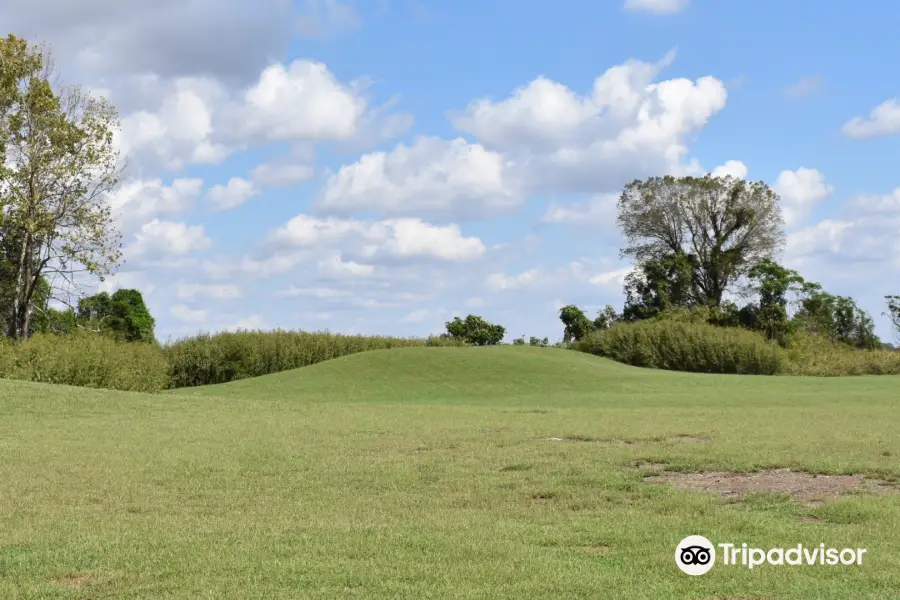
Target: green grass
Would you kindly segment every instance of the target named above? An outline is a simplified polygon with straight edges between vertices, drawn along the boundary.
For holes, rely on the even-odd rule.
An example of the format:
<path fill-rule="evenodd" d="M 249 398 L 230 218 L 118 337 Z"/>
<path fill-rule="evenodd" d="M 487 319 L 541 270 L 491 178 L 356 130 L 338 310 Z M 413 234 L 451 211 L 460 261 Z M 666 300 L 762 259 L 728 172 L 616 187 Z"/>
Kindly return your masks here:
<path fill-rule="evenodd" d="M 823 378 L 708 375 L 642 370 L 578 352 L 522 347 L 381 350 L 352 355 L 290 372 L 218 385 L 148 395 L 0 380 L 0 598 L 259 599 L 331 598 L 490 599 L 601 598 L 772 598 L 779 599 L 896 598 L 900 585 L 900 495 L 852 496 L 813 509 L 770 494 L 743 503 L 643 482 L 633 461 L 665 462 L 679 470 L 741 470 L 784 466 L 824 473 L 862 473 L 900 479 L 900 398 L 897 377 Z M 820 544 L 869 548 L 860 567 L 761 567 L 752 571 L 718 566 L 702 577 L 689 578 L 674 567 L 674 547 L 684 536 L 691 534 L 767 547 Z M 549 442 L 546 437 L 632 441 L 630 445 Z M 710 439 L 691 445 L 669 440 L 680 434 Z M 804 523 L 802 516 L 819 516 L 819 524 Z"/>

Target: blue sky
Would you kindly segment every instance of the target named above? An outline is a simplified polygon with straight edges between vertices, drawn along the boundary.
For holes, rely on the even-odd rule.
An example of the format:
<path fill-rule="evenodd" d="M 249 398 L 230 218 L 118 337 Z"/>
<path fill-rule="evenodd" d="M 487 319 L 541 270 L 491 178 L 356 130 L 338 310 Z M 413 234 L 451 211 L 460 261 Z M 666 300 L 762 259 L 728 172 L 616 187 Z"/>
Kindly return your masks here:
<path fill-rule="evenodd" d="M 124 237 L 126 263 L 101 288 L 136 287 L 144 292 L 162 339 L 237 327 L 325 329 L 347 332 L 423 335 L 442 330 L 444 320 L 473 312 L 506 326 L 510 335 L 561 337 L 556 308 L 572 302 L 595 310 L 610 302 L 620 309 L 627 263 L 620 260 L 613 202 L 625 181 L 657 174 L 719 172 L 767 181 L 781 196 L 790 234 L 782 261 L 834 293 L 851 295 L 875 317 L 880 335 L 890 337 L 882 296 L 900 292 L 900 86 L 890 69 L 900 50 L 895 32 L 900 6 L 884 2 L 637 0 L 531 2 L 504 0 L 438 2 L 399 0 L 162 0 L 158 2 L 91 0 L 75 8 L 63 0 L 13 1 L 4 14 L 9 31 L 51 44 L 64 77 L 106 96 L 119 108 L 123 126 L 118 142 L 130 161 L 122 185 L 112 200 Z"/>

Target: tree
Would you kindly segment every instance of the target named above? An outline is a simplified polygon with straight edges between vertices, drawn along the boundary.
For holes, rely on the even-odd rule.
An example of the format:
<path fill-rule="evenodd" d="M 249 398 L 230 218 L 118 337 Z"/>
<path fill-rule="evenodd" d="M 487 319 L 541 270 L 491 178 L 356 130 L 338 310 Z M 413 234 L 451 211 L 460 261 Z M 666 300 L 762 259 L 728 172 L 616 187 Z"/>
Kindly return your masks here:
<path fill-rule="evenodd" d="M 626 300 L 621 319 L 628 321 L 636 321 L 658 317 L 662 312 L 676 308 L 692 308 L 700 303 L 699 294 L 694 282 L 695 266 L 689 257 L 682 253 L 671 253 L 660 257 L 645 259 L 626 277 L 624 289 Z"/>
<path fill-rule="evenodd" d="M 884 297 L 887 301 L 888 311 L 887 315 L 891 321 L 893 327 L 896 331 L 897 340 L 900 340 L 900 295 L 891 295 Z"/>
<path fill-rule="evenodd" d="M 880 346 L 880 341 L 874 333 L 874 322 L 867 312 L 859 307 L 852 298 L 833 295 L 823 290 L 820 284 L 813 282 L 805 282 L 802 286 L 802 296 L 800 300 L 800 308 L 794 318 L 796 322 L 812 332 L 828 338 L 832 341 L 846 344 L 859 348 L 876 348 Z"/>
<path fill-rule="evenodd" d="M 105 334 L 123 341 L 155 342 L 154 332 L 155 322 L 148 309 L 140 292 L 134 289 L 119 289 L 111 296 L 105 292 L 82 298 L 78 304 L 77 317 L 79 325 Z"/>
<path fill-rule="evenodd" d="M 559 313 L 561 321 L 564 325 L 563 342 L 568 343 L 580 340 L 594 330 L 594 325 L 587 317 L 581 309 L 574 305 L 569 305 L 560 309 Z"/>
<path fill-rule="evenodd" d="M 769 338 L 783 345 L 787 342 L 787 337 L 790 330 L 790 321 L 788 313 L 788 293 L 799 291 L 805 283 L 804 279 L 795 271 L 783 267 L 771 259 L 763 259 L 751 267 L 748 273 L 750 284 L 750 290 L 758 296 L 758 302 L 746 305 L 742 310 L 742 321 L 745 326 L 759 330 Z"/>
<path fill-rule="evenodd" d="M 505 334 L 505 328 L 499 325 L 491 324 L 481 317 L 469 314 L 464 321 L 459 317 L 455 317 L 453 320 L 446 323 L 447 333 L 451 338 L 461 340 L 471 344 L 482 346 L 499 344 Z"/>
<path fill-rule="evenodd" d="M 779 205 L 779 197 L 764 182 L 748 182 L 730 177 L 719 178 L 708 175 L 701 178 L 654 177 L 643 181 L 637 180 L 627 185 L 619 200 L 617 220 L 627 243 L 620 253 L 642 266 L 653 261 L 686 261 L 692 268 L 691 284 L 706 305 L 719 306 L 726 291 L 754 264 L 765 258 L 771 258 L 784 243 L 783 221 Z"/>
<path fill-rule="evenodd" d="M 602 331 L 610 328 L 620 319 L 620 315 L 616 311 L 611 305 L 606 305 L 605 308 L 599 311 L 597 316 L 593 322 L 594 329 L 598 331 Z"/>
<path fill-rule="evenodd" d="M 113 142 L 113 133 L 119 127 L 116 112 L 105 100 L 95 98 L 78 87 L 53 85 L 56 72 L 48 52 L 12 35 L 0 40 L 0 156 L 7 157 L 0 169 L 0 241 L 11 250 L 10 278 L 11 300 L 6 334 L 13 338 L 28 338 L 35 290 L 42 278 L 50 283 L 49 296 L 53 297 L 77 285 L 75 278 L 78 273 L 89 273 L 103 279 L 120 261 L 120 234 L 116 231 L 106 196 L 117 185 L 120 173 L 118 155 Z"/>

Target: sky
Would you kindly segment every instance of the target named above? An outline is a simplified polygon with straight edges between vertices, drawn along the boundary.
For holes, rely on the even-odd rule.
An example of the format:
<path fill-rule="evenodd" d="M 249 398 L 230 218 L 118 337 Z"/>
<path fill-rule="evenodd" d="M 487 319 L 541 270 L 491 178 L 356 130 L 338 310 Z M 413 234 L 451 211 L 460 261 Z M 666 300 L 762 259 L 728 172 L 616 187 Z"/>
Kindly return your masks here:
<path fill-rule="evenodd" d="M 208 331 L 242 328 L 328 330 L 333 332 L 422 336 L 443 331 L 446 320 L 472 313 L 507 327 L 507 337 L 562 337 L 558 308 L 576 303 L 592 315 L 607 303 L 621 309 L 628 262 L 620 259 L 615 202 L 626 182 L 657 175 L 724 174 L 767 182 L 780 196 L 789 235 L 779 261 L 833 293 L 852 296 L 870 313 L 883 340 L 891 338 L 883 297 L 900 291 L 900 81 L 890 74 L 900 54 L 900 4 L 883 1 L 832 2 L 755 0 L 453 0 L 81 0 L 5 0 L 0 29 L 51 46 L 63 79 L 109 99 L 119 111 L 122 126 L 115 141 L 128 162 L 121 185 L 110 198 L 123 239 L 124 262 L 115 275 L 91 289 L 137 288 L 143 292 L 163 341 Z"/>

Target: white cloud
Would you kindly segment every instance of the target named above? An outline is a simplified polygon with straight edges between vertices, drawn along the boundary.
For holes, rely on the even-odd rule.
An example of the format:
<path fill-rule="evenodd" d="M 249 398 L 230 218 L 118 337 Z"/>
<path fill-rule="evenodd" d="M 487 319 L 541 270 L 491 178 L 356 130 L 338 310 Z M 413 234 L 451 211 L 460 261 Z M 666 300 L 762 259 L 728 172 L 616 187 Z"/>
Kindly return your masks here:
<path fill-rule="evenodd" d="M 689 0 L 625 0 L 624 9 L 630 11 L 638 11 L 647 12 L 655 14 L 672 14 L 680 11 L 686 8 L 689 4 Z"/>
<path fill-rule="evenodd" d="M 900 215 L 900 186 L 890 193 L 882 195 L 862 195 L 854 199 L 853 206 L 865 213 L 884 214 L 895 216 Z"/>
<path fill-rule="evenodd" d="M 502 155 L 487 150 L 479 144 L 471 144 L 460 138 L 448 141 L 430 137 L 421 137 L 412 146 L 400 145 L 390 152 L 376 152 L 364 155 L 355 163 L 343 166 L 329 178 L 325 191 L 317 205 L 322 210 L 344 215 L 359 211 L 374 211 L 389 215 L 450 215 L 464 217 L 505 210 L 518 206 L 523 198 L 515 190 L 507 177 L 505 160 Z"/>
<path fill-rule="evenodd" d="M 195 178 L 183 178 L 173 180 L 170 185 L 165 185 L 160 178 L 142 180 L 132 180 L 124 182 L 109 196 L 108 201 L 110 207 L 124 233 L 129 232 L 136 227 L 161 214 L 178 213 L 187 210 L 200 195 L 203 187 L 203 180 Z"/>
<path fill-rule="evenodd" d="M 551 204 L 543 217 L 544 222 L 557 223 L 565 223 L 573 226 L 608 229 L 614 229 L 616 225 L 618 194 L 600 194 L 591 197 L 585 201 L 562 204 L 555 202 Z"/>
<path fill-rule="evenodd" d="M 580 95 L 561 84 L 542 77 L 514 91 L 510 98 L 497 102 L 484 98 L 470 103 L 464 114 L 453 120 L 456 127 L 475 136 L 487 149 L 502 152 L 509 162 L 507 178 L 519 181 L 530 191 L 606 193 L 619 190 L 631 179 L 667 173 L 682 174 L 699 172 L 697 160 L 688 160 L 687 140 L 725 106 L 728 91 L 720 80 L 707 76 L 696 80 L 674 79 L 653 83 L 658 74 L 675 59 L 671 52 L 656 64 L 632 60 L 611 68 L 595 80 L 591 94 Z"/>
<path fill-rule="evenodd" d="M 310 259 L 311 253 L 305 250 L 285 252 L 277 252 L 263 259 L 252 258 L 245 256 L 238 259 L 227 257 L 220 257 L 214 260 L 209 260 L 201 262 L 201 268 L 206 277 L 219 280 L 227 279 L 236 275 L 241 275 L 255 277 L 268 277 L 289 272 L 302 263 Z"/>
<path fill-rule="evenodd" d="M 401 323 L 420 323 L 424 321 L 428 318 L 432 316 L 433 311 L 426 309 L 419 309 L 411 312 L 406 315 L 402 318 L 400 320 Z"/>
<path fill-rule="evenodd" d="M 785 87 L 782 91 L 786 98 L 793 100 L 797 100 L 805 98 L 819 91 L 822 86 L 822 80 L 821 76 L 815 75 L 803 78 Z"/>
<path fill-rule="evenodd" d="M 175 305 L 170 308 L 170 314 L 180 320 L 192 323 L 202 323 L 206 321 L 208 317 L 208 314 L 206 310 L 196 310 L 184 305 Z"/>
<path fill-rule="evenodd" d="M 900 99 L 894 98 L 886 101 L 875 107 L 869 114 L 867 118 L 859 116 L 854 117 L 843 126 L 842 130 L 845 135 L 852 138 L 866 138 L 900 133 Z"/>
<path fill-rule="evenodd" d="M 358 246 L 357 253 L 370 259 L 385 257 L 401 258 L 426 257 L 450 261 L 464 261 L 479 258 L 485 253 L 486 248 L 479 238 L 463 236 L 458 225 L 454 224 L 439 226 L 426 223 L 419 219 L 393 219 L 373 222 L 335 218 L 319 219 L 302 214 L 293 218 L 284 226 L 273 233 L 270 238 L 273 243 L 307 247 L 356 242 Z"/>
<path fill-rule="evenodd" d="M 590 284 L 601 286 L 609 286 L 621 289 L 624 284 L 626 277 L 633 272 L 634 268 L 633 266 L 626 267 L 606 272 L 602 272 L 587 279 Z"/>
<path fill-rule="evenodd" d="M 511 276 L 500 273 L 491 274 L 486 278 L 485 283 L 487 287 L 493 291 L 498 292 L 515 291 L 535 284 L 539 282 L 543 274 L 539 268 L 532 268 L 517 275 Z"/>
<path fill-rule="evenodd" d="M 123 255 L 128 259 L 145 259 L 188 254 L 195 251 L 204 250 L 212 246 L 212 240 L 205 234 L 203 225 L 190 226 L 182 222 L 173 222 L 154 219 L 141 227 L 134 237 L 135 241 L 123 249 Z"/>
<path fill-rule="evenodd" d="M 351 88 L 340 83 L 323 63 L 295 59 L 290 65 L 275 64 L 265 69 L 261 74 L 258 82 L 245 92 L 242 105 L 233 116 L 232 127 L 242 139 L 257 139 L 270 142 L 278 141 L 347 139 L 353 136 L 356 130 L 357 121 L 363 116 L 367 103 Z"/>
<path fill-rule="evenodd" d="M 261 315 L 251 315 L 250 316 L 237 319 L 237 320 L 232 323 L 221 326 L 219 329 L 226 331 L 230 331 L 247 330 L 251 331 L 256 330 L 262 330 L 266 328 L 266 321 Z"/>
<path fill-rule="evenodd" d="M 312 288 L 300 288 L 292 285 L 287 288 L 279 291 L 274 294 L 277 297 L 302 298 L 328 299 L 337 298 L 342 298 L 350 295 L 350 291 L 331 288 L 318 287 Z"/>
<path fill-rule="evenodd" d="M 722 165 L 716 167 L 711 173 L 713 177 L 721 177 L 730 176 L 739 179 L 746 179 L 748 172 L 748 168 L 746 164 L 741 161 L 735 160 L 730 160 Z"/>
<path fill-rule="evenodd" d="M 486 301 L 483 298 L 475 296 L 477 297 L 472 297 L 465 300 L 464 305 L 468 308 L 477 308 L 482 307 L 486 305 Z"/>
<path fill-rule="evenodd" d="M 243 295 L 240 286 L 233 284 L 208 284 L 186 283 L 179 283 L 176 287 L 177 298 L 184 300 L 192 300 L 196 298 L 203 298 L 219 300 L 229 300 L 239 298 Z"/>
<path fill-rule="evenodd" d="M 286 187 L 306 181 L 314 177 L 316 171 L 312 166 L 296 164 L 261 164 L 252 171 L 250 175 L 253 182 L 259 185 L 269 187 Z"/>
<path fill-rule="evenodd" d="M 343 278 L 348 277 L 364 277 L 372 275 L 375 269 L 373 265 L 362 264 L 352 261 L 344 261 L 340 253 L 336 253 L 318 262 L 318 268 L 321 273 L 335 277 Z"/>
<path fill-rule="evenodd" d="M 234 150 L 212 140 L 214 130 L 213 119 L 214 107 L 222 101 L 226 92 L 219 82 L 208 78 L 181 78 L 171 83 L 164 92 L 159 108 L 154 111 L 144 109 L 125 115 L 122 120 L 121 130 L 116 132 L 115 140 L 122 153 L 136 162 L 138 169 L 179 171 L 189 164 L 218 164 Z"/>
<path fill-rule="evenodd" d="M 786 226 L 791 227 L 795 226 L 804 220 L 815 205 L 834 193 L 834 187 L 826 183 L 823 174 L 815 169 L 802 167 L 794 171 L 785 170 L 780 173 L 772 188 L 780 197 L 782 201 L 782 211 Z"/>
<path fill-rule="evenodd" d="M 209 189 L 207 200 L 219 210 L 226 210 L 237 207 L 251 198 L 260 194 L 253 182 L 237 177 L 232 177 L 225 186 L 218 184 Z"/>

